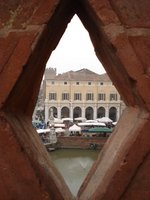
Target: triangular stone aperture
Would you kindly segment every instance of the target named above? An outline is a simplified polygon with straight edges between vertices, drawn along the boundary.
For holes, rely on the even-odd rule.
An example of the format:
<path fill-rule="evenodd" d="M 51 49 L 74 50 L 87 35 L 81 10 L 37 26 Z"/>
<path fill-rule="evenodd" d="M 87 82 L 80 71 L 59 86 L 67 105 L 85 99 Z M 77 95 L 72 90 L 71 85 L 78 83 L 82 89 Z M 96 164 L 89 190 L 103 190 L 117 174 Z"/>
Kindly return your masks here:
<path fill-rule="evenodd" d="M 149 130 L 150 126 L 149 119 L 149 97 L 143 89 L 149 92 L 149 79 L 148 70 L 143 66 L 142 61 L 145 62 L 138 50 L 137 45 L 140 41 L 144 50 L 147 48 L 144 42 L 148 34 L 143 34 L 143 31 L 128 30 L 128 27 L 137 27 L 141 27 L 141 22 L 137 16 L 139 16 L 143 19 L 143 12 L 146 17 L 145 11 L 141 12 L 144 7 L 137 3 L 138 10 L 132 4 L 133 2 L 128 3 L 129 10 L 133 10 L 134 18 L 127 14 L 127 9 L 122 9 L 126 4 L 125 0 L 123 3 L 111 1 L 110 5 L 108 1 L 73 1 L 69 0 L 57 1 L 42 1 L 35 1 L 29 4 L 23 1 L 15 4 L 11 4 L 7 7 L 1 3 L 2 10 L 7 11 L 1 17 L 2 21 L 1 26 L 1 41 L 2 54 L 1 58 L 2 66 L 0 78 L 0 112 L 1 122 L 0 120 L 1 161 L 0 171 L 3 178 L 0 183 L 1 193 L 1 198 L 6 199 L 22 199 L 24 193 L 30 199 L 51 199 L 56 200 L 60 199 L 69 200 L 73 199 L 71 194 L 62 177 L 58 172 L 50 160 L 46 151 L 42 146 L 39 139 L 36 135 L 31 123 L 31 118 L 34 107 L 36 101 L 46 62 L 50 54 L 57 44 L 72 16 L 77 13 L 82 22 L 89 32 L 98 58 L 101 60 L 107 72 L 128 106 L 112 136 L 105 146 L 80 190 L 77 198 L 81 200 L 92 199 L 113 199 L 115 200 L 120 198 L 133 199 L 137 193 L 141 195 L 143 190 L 148 187 L 149 176 L 144 176 L 144 171 L 148 171 L 148 162 L 150 146 L 149 143 Z M 138 180 L 148 180 L 144 184 L 144 189 Z M 145 198 L 149 199 L 149 190 L 146 189 Z M 116 12 L 119 8 L 123 11 Z M 144 39 L 138 38 L 144 35 Z"/>

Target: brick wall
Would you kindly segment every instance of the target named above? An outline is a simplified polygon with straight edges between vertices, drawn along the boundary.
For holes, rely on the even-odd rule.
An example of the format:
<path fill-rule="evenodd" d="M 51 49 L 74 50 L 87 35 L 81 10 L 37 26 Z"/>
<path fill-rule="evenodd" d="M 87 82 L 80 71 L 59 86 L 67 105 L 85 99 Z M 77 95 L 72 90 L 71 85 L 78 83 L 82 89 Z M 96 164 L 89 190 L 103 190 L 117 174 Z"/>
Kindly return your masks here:
<path fill-rule="evenodd" d="M 96 137 L 84 137 L 76 136 L 72 136 L 70 137 L 58 137 L 58 142 L 57 147 L 60 148 L 77 148 L 86 149 L 90 148 L 91 144 L 96 144 L 97 148 L 100 149 L 102 148 L 105 143 L 107 139 L 108 138 Z"/>

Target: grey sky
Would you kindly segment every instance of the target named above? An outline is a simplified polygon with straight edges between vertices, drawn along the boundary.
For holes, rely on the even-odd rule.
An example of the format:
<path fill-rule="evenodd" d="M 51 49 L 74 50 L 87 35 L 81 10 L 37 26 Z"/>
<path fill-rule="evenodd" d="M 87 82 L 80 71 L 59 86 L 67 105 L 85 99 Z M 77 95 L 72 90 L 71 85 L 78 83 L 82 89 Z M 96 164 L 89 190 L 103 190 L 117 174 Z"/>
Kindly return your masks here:
<path fill-rule="evenodd" d="M 78 70 L 82 68 L 86 68 L 100 74 L 105 73 L 105 71 L 99 60 L 97 58 L 95 54 L 94 49 L 92 44 L 88 33 L 77 16 L 75 15 L 72 19 L 67 28 L 58 45 L 54 51 L 53 52 L 50 58 L 47 63 L 47 67 L 52 67 L 57 69 L 57 73 L 62 73 L 70 70 L 74 70 L 74 71 Z"/>

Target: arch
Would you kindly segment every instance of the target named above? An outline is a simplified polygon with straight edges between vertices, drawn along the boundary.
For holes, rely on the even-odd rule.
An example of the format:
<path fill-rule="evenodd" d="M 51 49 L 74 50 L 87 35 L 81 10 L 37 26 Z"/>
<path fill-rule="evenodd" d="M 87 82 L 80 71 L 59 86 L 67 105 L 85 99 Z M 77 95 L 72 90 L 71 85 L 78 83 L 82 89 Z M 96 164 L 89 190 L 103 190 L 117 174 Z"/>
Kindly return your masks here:
<path fill-rule="evenodd" d="M 85 116 L 87 120 L 89 120 L 93 119 L 94 113 L 94 109 L 91 107 L 87 107 L 85 110 Z"/>
<path fill-rule="evenodd" d="M 97 118 L 100 118 L 105 117 L 106 113 L 106 111 L 104 107 L 99 107 L 97 110 Z"/>
<path fill-rule="evenodd" d="M 48 115 L 50 118 L 50 110 L 52 107 L 53 111 L 53 115 L 56 119 L 57 117 L 57 108 L 54 106 L 53 106 L 49 108 L 49 115 Z"/>
<path fill-rule="evenodd" d="M 82 112 L 81 108 L 77 106 L 77 108 L 76 106 L 73 110 L 73 118 L 81 117 L 82 113 Z"/>
<path fill-rule="evenodd" d="M 111 107 L 109 110 L 109 118 L 113 120 L 115 122 L 117 119 L 117 111 L 116 107 Z"/>
<path fill-rule="evenodd" d="M 70 113 L 69 108 L 65 106 L 65 108 L 64 106 L 61 110 L 61 118 L 65 118 L 69 117 Z"/>

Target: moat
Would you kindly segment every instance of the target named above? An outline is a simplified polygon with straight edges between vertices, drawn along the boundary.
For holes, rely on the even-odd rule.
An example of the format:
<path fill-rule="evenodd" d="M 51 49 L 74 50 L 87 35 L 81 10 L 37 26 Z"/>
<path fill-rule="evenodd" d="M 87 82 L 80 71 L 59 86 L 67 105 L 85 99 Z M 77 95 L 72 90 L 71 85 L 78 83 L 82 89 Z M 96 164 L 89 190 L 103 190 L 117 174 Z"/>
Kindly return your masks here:
<path fill-rule="evenodd" d="M 71 191 L 74 196 L 76 196 L 80 187 L 84 180 L 87 174 L 92 166 L 94 162 L 97 158 L 99 151 L 97 150 L 91 150 L 71 149 L 61 149 L 49 153 L 57 168 L 62 175 L 67 184 Z"/>

